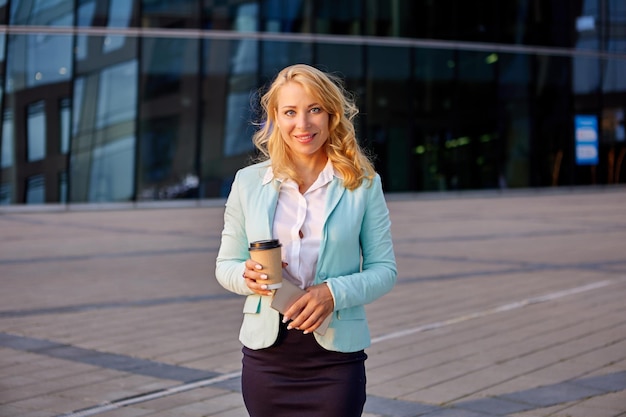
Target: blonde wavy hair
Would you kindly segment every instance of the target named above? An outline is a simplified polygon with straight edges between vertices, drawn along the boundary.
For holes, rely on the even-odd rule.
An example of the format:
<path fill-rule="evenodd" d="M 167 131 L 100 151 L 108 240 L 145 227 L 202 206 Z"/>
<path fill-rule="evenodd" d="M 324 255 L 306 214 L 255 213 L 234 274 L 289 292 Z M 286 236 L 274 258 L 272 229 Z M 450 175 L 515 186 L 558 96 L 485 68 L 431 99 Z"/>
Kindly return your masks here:
<path fill-rule="evenodd" d="M 374 166 L 357 141 L 353 122 L 359 111 L 353 100 L 352 96 L 348 94 L 339 78 L 304 64 L 297 64 L 282 69 L 260 99 L 263 113 L 261 127 L 253 136 L 253 143 L 261 153 L 260 160 L 270 159 L 274 173 L 278 177 L 289 178 L 299 183 L 288 148 L 276 127 L 276 113 L 279 89 L 288 83 L 298 83 L 310 94 L 318 100 L 323 110 L 329 114 L 329 137 L 325 145 L 325 150 L 333 166 L 342 175 L 345 188 L 352 190 L 360 186 L 366 178 L 370 183 L 375 174 Z"/>

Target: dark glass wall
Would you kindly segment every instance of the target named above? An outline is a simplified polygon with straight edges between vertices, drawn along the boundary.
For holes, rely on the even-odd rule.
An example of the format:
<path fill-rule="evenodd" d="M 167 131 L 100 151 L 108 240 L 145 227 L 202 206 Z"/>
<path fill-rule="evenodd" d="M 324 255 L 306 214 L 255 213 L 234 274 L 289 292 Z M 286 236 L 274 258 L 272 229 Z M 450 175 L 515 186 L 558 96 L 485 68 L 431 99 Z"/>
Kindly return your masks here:
<path fill-rule="evenodd" d="M 0 22 L 9 25 L 0 39 L 0 68 L 2 119 L 0 158 L 0 204 L 87 203 L 223 197 L 228 191 L 235 171 L 248 163 L 254 152 L 250 139 L 258 121 L 259 89 L 285 66 L 302 61 L 342 76 L 362 112 L 357 122 L 358 138 L 373 156 L 387 192 L 459 190 L 623 183 L 626 179 L 624 116 L 626 109 L 626 4 L 617 0 L 554 0 L 545 2 L 499 1 L 350 0 L 341 2 L 322 0 L 56 0 L 52 2 L 0 1 Z M 574 122 L 579 115 L 597 120 L 597 161 L 580 161 Z"/>

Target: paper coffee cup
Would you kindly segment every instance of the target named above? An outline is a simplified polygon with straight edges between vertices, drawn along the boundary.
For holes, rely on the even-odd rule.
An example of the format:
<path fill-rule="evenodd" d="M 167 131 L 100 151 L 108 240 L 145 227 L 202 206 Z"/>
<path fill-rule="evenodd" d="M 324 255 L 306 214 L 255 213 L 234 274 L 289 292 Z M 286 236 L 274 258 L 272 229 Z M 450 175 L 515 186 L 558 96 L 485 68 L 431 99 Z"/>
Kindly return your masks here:
<path fill-rule="evenodd" d="M 267 280 L 268 289 L 276 289 L 282 287 L 282 272 L 281 243 L 276 239 L 251 242 L 249 246 L 250 258 L 257 262 L 264 268 L 260 271 L 268 276 L 268 282 Z"/>

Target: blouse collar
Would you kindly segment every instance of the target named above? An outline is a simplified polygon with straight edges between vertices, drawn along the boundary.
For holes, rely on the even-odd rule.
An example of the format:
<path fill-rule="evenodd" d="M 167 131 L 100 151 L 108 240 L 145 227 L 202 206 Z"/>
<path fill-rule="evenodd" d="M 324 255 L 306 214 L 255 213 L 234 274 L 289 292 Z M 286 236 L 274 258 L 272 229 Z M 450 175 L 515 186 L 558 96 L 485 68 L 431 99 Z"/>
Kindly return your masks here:
<path fill-rule="evenodd" d="M 333 177 L 342 178 L 341 174 L 336 170 L 329 159 L 328 159 L 326 164 L 323 170 L 319 173 L 318 181 L 321 180 L 321 184 L 325 184 L 332 181 Z M 262 183 L 263 185 L 267 184 L 274 179 L 280 182 L 285 181 L 285 178 L 275 178 L 271 164 L 270 164 L 266 170 L 263 179 Z"/>

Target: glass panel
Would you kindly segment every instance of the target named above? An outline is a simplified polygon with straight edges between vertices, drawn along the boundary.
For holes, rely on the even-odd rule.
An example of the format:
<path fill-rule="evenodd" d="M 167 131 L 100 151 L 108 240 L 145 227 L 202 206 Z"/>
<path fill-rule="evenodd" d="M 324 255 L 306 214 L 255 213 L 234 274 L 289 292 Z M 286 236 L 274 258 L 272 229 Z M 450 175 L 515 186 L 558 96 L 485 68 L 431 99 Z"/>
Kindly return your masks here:
<path fill-rule="evenodd" d="M 133 1 L 127 0 L 111 0 L 109 7 L 110 8 L 109 13 L 108 27 L 129 27 L 132 19 Z M 126 40 L 126 36 L 118 35 L 108 35 L 104 38 L 103 47 L 104 52 L 107 53 L 120 49 L 124 46 Z"/>
<path fill-rule="evenodd" d="M 600 64 L 601 60 L 597 58 L 583 57 L 578 56 L 573 59 L 573 89 L 576 94 L 586 94 L 596 92 L 600 86 Z"/>
<path fill-rule="evenodd" d="M 7 62 L 7 73 L 6 88 L 8 93 L 26 88 L 34 87 L 69 80 L 71 75 L 72 67 L 72 36 L 40 34 L 38 35 L 16 35 L 9 38 Z"/>
<path fill-rule="evenodd" d="M 93 201 L 126 201 L 133 198 L 135 162 L 135 136 L 137 112 L 137 79 L 138 63 L 134 60 L 115 65 L 76 79 L 72 103 L 74 103 L 72 127 L 73 135 L 70 142 L 70 198 L 72 202 Z"/>
<path fill-rule="evenodd" d="M 196 39 L 169 39 L 158 38 L 144 40 L 142 52 L 142 66 L 143 70 L 140 136 L 140 157 L 138 169 L 138 199 L 187 198 L 197 196 L 198 128 L 199 119 L 197 109 L 199 97 L 199 53 L 200 41 Z"/>
<path fill-rule="evenodd" d="M 137 61 L 131 61 L 110 67 L 102 71 L 100 76 L 97 100 L 96 128 L 102 128 L 113 125 L 117 123 L 133 120 L 136 114 L 137 104 L 137 91 L 136 87 L 138 70 L 137 65 Z"/>
<path fill-rule="evenodd" d="M 14 162 L 14 154 L 13 119 L 13 115 L 12 111 L 8 110 L 4 112 L 2 128 L 2 137 L 1 160 L 1 164 L 0 168 L 7 168 L 13 166 Z"/>
<path fill-rule="evenodd" d="M 2 33 L 1 35 L 0 33 L 0 61 L 4 61 L 6 57 L 5 58 L 6 34 Z"/>
<path fill-rule="evenodd" d="M 46 156 L 46 121 L 45 106 L 43 101 L 28 105 L 27 115 L 28 113 L 27 128 L 27 160 L 30 162 L 44 159 Z"/>
<path fill-rule="evenodd" d="M 70 99 L 63 99 L 60 104 L 60 153 L 65 154 L 69 153 L 70 143 L 70 132 L 71 110 Z"/>
<path fill-rule="evenodd" d="M 10 183 L 1 183 L 0 186 L 0 205 L 7 205 L 12 203 L 11 198 L 12 188 Z"/>
<path fill-rule="evenodd" d="M 61 172 L 58 177 L 58 184 L 59 202 L 62 203 L 67 203 L 68 201 L 68 177 L 67 172 Z"/>
<path fill-rule="evenodd" d="M 226 68 L 228 86 L 225 109 L 226 113 L 222 122 L 224 126 L 224 135 L 223 156 L 230 156 L 247 153 L 253 149 L 251 138 L 253 131 L 250 123 L 253 119 L 251 112 L 251 93 L 258 85 L 257 77 L 259 66 L 259 42 L 254 39 L 246 39 L 232 42 L 232 58 L 230 68 Z M 240 32 L 251 32 L 256 31 L 258 27 L 256 17 L 258 13 L 258 5 L 247 5 L 239 9 L 239 17 L 236 23 L 236 30 Z"/>
<path fill-rule="evenodd" d="M 93 202 L 104 202 L 127 201 L 132 200 L 133 194 L 134 160 L 134 148 L 135 140 L 134 136 L 130 136 L 118 139 L 94 148 L 91 157 L 92 158 L 89 176 L 89 196 L 88 201 Z"/>
<path fill-rule="evenodd" d="M 414 122 L 415 142 L 412 151 L 413 168 L 412 175 L 415 180 L 414 189 L 429 191 L 446 189 L 444 165 L 444 145 L 446 138 L 452 137 L 450 121 L 454 110 L 454 81 L 456 74 L 456 62 L 455 51 L 449 50 L 417 49 L 414 53 L 414 66 L 415 88 L 412 99 L 416 110 L 416 117 Z"/>
<path fill-rule="evenodd" d="M 142 24 L 144 27 L 191 28 L 196 28 L 200 26 L 200 0 L 141 0 L 142 16 Z"/>
<path fill-rule="evenodd" d="M 497 129 L 497 99 L 496 68 L 498 64 L 499 56 L 495 53 L 485 52 L 459 51 L 457 65 L 458 83 L 456 87 L 456 97 L 458 101 L 456 106 L 457 118 L 451 137 L 446 139 L 444 146 L 448 164 L 446 168 L 446 184 L 449 189 L 469 189 L 494 188 L 497 184 L 497 176 L 492 158 L 486 158 L 482 148 L 488 144 L 493 144 Z"/>
<path fill-rule="evenodd" d="M 93 22 L 96 10 L 96 0 L 91 0 L 89 1 L 83 1 L 78 8 L 77 15 L 77 27 L 89 27 Z M 90 38 L 88 35 L 78 34 L 76 37 L 76 60 L 81 61 L 87 58 L 88 52 L 88 42 Z"/>
<path fill-rule="evenodd" d="M 254 0 L 243 0 L 234 5 L 234 2 L 217 2 L 214 0 L 204 0 L 204 17 L 205 21 L 203 25 L 204 29 L 223 30 L 237 30 L 236 28 L 239 23 L 239 19 L 250 14 L 248 10 L 253 9 L 255 14 L 258 14 L 258 1 Z M 256 25 L 256 17 L 255 22 Z"/>
<path fill-rule="evenodd" d="M 6 84 L 8 93 L 30 87 L 34 87 L 69 80 L 72 70 L 72 55 L 73 41 L 71 35 L 59 35 L 39 33 L 35 33 L 27 35 L 14 35 L 9 38 L 7 62 L 7 75 Z M 11 23 L 18 25 L 30 25 L 71 27 L 74 23 L 73 16 L 73 0 L 38 0 L 33 2 L 15 1 L 11 2 Z"/>
<path fill-rule="evenodd" d="M 262 2 L 263 9 L 263 15 L 262 19 L 264 23 L 263 30 L 267 32 L 304 32 L 306 33 L 311 32 L 312 28 L 309 11 L 310 1 L 296 0 L 271 0 Z"/>
<path fill-rule="evenodd" d="M 498 145 L 489 156 L 495 158 L 494 165 L 497 171 L 499 188 L 516 187 L 522 187 L 528 184 L 529 175 L 528 156 L 530 143 L 532 122 L 531 107 L 531 82 L 533 57 L 525 54 L 500 54 L 498 61 L 499 80 L 498 91 L 498 133 L 497 138 Z M 560 161 L 557 157 L 552 163 L 553 172 L 559 173 L 560 168 Z M 558 149 L 552 151 L 558 153 Z"/>
<path fill-rule="evenodd" d="M 316 0 L 313 4 L 315 8 L 316 29 L 316 33 L 322 33 L 338 35 L 360 35 L 362 30 L 362 21 L 363 17 L 362 4 L 362 0 L 346 0 L 339 2 L 335 0 Z"/>
<path fill-rule="evenodd" d="M 410 78 L 410 68 L 411 60 L 409 48 L 395 48 L 369 47 L 367 57 L 368 74 L 365 112 L 367 116 L 367 130 L 368 146 L 372 147 L 376 158 L 376 167 L 383 179 L 383 184 L 388 191 L 401 191 L 409 189 L 409 151 L 412 147 L 408 128 L 411 115 L 411 104 L 406 80 Z"/>
<path fill-rule="evenodd" d="M 26 204 L 41 204 L 45 203 L 45 180 L 43 175 L 35 175 L 27 178 L 26 191 Z"/>
<path fill-rule="evenodd" d="M 18 25 L 36 25 L 65 26 L 59 19 L 63 18 L 71 17 L 73 8 L 74 0 L 35 0 L 33 1 L 11 1 L 10 8 L 10 18 L 11 24 Z M 73 22 L 69 21 L 70 27 Z"/>
<path fill-rule="evenodd" d="M 73 117 L 72 120 L 72 134 L 77 135 L 80 131 L 80 127 L 81 121 L 86 121 L 87 115 L 83 116 L 84 107 L 83 104 L 83 99 L 85 96 L 85 87 L 86 77 L 77 77 L 74 82 L 73 96 L 72 103 L 74 104 L 72 110 Z"/>
<path fill-rule="evenodd" d="M 424 19 L 429 14 L 429 10 L 423 10 L 425 5 L 419 3 L 412 0 L 397 0 L 393 1 L 383 0 L 365 0 L 366 13 L 365 13 L 368 18 L 365 26 L 366 30 L 366 35 L 376 36 L 405 37 L 412 37 L 416 35 L 418 28 L 425 27 L 429 28 L 433 26 L 432 22 L 424 22 L 424 27 L 415 21 L 420 18 Z M 427 5 L 433 7 L 432 2 Z M 450 20 L 449 16 L 446 17 Z"/>

